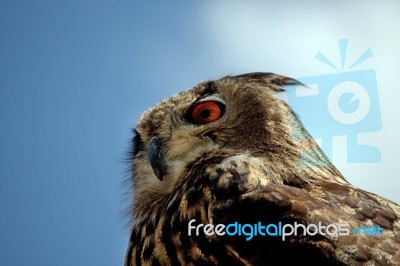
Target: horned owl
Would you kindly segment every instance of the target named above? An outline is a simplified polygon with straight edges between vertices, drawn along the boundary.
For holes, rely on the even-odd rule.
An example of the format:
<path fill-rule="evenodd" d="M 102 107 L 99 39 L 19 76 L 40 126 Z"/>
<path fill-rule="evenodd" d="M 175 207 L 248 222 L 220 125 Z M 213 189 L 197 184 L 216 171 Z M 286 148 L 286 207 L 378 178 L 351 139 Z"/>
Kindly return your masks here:
<path fill-rule="evenodd" d="M 252 73 L 236 76 L 227 76 L 215 81 L 203 82 L 158 104 L 143 114 L 137 123 L 133 140 L 131 158 L 133 196 L 131 233 L 124 265 L 292 265 L 391 265 L 400 264 L 400 207 L 391 201 L 352 186 L 330 162 L 288 105 L 276 96 L 288 84 L 299 84 L 296 80 L 270 73 Z M 341 235 L 332 227 L 323 232 L 315 228 L 308 233 L 302 230 L 283 239 L 275 234 L 266 235 L 254 230 L 251 241 L 239 234 L 215 233 L 225 228 L 216 226 L 229 224 L 242 225 L 276 225 L 289 224 L 298 226 L 344 224 L 348 226 L 347 235 Z M 379 234 L 371 235 L 350 232 L 354 228 L 380 228 Z"/>

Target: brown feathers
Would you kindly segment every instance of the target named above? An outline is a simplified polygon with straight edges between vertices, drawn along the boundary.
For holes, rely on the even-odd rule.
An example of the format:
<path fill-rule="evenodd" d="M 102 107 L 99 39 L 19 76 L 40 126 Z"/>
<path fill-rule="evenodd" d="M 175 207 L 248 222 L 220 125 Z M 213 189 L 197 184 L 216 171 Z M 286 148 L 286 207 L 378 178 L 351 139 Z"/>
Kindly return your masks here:
<path fill-rule="evenodd" d="M 133 198 L 131 235 L 126 256 L 126 265 L 291 265 L 397 265 L 400 260 L 400 206 L 371 193 L 355 188 L 347 182 L 327 158 L 289 107 L 276 97 L 275 93 L 283 90 L 282 86 L 298 84 L 296 80 L 270 73 L 251 73 L 237 76 L 228 76 L 215 81 L 205 82 L 161 102 L 144 113 L 137 123 L 132 155 L 132 181 L 134 192 Z M 250 241 L 242 236 L 208 235 L 200 230 L 198 236 L 187 227 L 194 218 L 196 224 L 225 225 L 237 222 L 243 224 L 298 224 L 305 226 L 319 223 L 323 226 L 347 223 L 349 231 L 355 228 L 378 226 L 383 230 L 383 236 L 364 236 L 350 232 L 346 235 L 325 234 L 318 232 L 314 235 L 301 234 L 288 236 L 284 241 L 279 237 L 255 235 Z"/>

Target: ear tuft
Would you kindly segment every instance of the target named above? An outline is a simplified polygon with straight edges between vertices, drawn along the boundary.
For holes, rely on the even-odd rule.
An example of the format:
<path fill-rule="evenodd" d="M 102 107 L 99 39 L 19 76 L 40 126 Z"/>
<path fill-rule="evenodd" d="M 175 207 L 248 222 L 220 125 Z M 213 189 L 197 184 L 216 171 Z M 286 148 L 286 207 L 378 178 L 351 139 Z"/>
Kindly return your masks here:
<path fill-rule="evenodd" d="M 244 80 L 247 82 L 255 82 L 266 86 L 277 92 L 281 92 L 284 91 L 283 86 L 290 85 L 298 85 L 305 86 L 302 83 L 292 78 L 268 72 L 252 72 L 254 73 L 249 73 L 240 75 L 232 76 L 228 76 L 225 78 L 231 78 L 235 79 Z"/>

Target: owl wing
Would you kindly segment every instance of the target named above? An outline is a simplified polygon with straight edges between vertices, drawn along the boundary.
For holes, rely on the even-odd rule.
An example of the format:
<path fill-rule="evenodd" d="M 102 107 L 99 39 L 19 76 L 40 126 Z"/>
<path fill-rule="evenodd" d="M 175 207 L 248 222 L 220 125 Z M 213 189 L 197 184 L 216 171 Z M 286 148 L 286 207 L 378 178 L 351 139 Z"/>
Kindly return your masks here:
<path fill-rule="evenodd" d="M 301 187 L 297 187 L 285 184 L 278 184 L 270 183 L 264 187 L 244 194 L 236 198 L 228 199 L 215 197 L 211 209 L 211 215 L 210 219 L 214 225 L 221 224 L 227 225 L 237 223 L 243 225 L 256 225 L 262 229 L 257 229 L 253 226 L 253 237 L 247 241 L 243 231 L 250 232 L 250 226 L 241 229 L 242 235 L 231 236 L 227 234 L 217 237 L 242 261 L 250 265 L 292 265 L 296 264 L 317 265 L 355 265 L 372 263 L 374 265 L 400 265 L 400 224 L 399 219 L 400 207 L 394 203 L 372 194 L 353 187 L 349 184 L 342 184 L 326 182 L 319 182 Z M 279 224 L 283 225 L 288 224 L 294 225 L 303 224 L 306 228 L 311 224 L 326 226 L 330 224 L 348 224 L 341 227 L 344 234 L 347 227 L 348 235 L 330 235 L 320 230 L 314 235 L 303 235 L 302 227 L 298 225 L 298 235 L 286 236 L 284 241 L 279 234 Z M 269 227 L 269 231 L 272 235 L 263 236 L 260 232 L 267 230 L 258 225 L 266 226 L 270 224 L 277 225 Z M 334 233 L 336 229 L 330 225 L 330 232 Z M 352 229 L 362 228 L 355 234 Z M 235 227 L 231 225 L 230 232 L 234 232 Z M 315 233 L 311 225 L 310 234 Z M 375 226 L 376 231 L 372 230 L 371 226 Z M 291 228 L 286 228 L 288 233 Z"/>

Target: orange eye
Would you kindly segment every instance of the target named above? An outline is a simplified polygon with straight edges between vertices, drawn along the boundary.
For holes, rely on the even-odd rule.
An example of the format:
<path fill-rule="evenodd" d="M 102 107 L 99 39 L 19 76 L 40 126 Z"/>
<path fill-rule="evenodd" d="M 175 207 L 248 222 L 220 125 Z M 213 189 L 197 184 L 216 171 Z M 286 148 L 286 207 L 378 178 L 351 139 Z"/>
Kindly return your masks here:
<path fill-rule="evenodd" d="M 195 106 L 193 110 L 192 109 L 191 117 L 194 122 L 200 124 L 204 124 L 212 122 L 218 120 L 222 115 L 222 111 L 221 104 L 218 103 L 214 101 L 209 101 L 205 102 L 202 102 Z"/>

